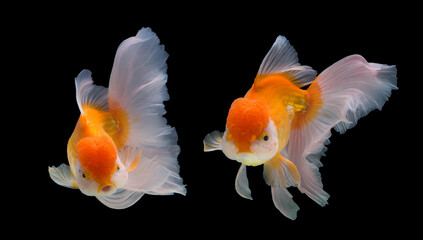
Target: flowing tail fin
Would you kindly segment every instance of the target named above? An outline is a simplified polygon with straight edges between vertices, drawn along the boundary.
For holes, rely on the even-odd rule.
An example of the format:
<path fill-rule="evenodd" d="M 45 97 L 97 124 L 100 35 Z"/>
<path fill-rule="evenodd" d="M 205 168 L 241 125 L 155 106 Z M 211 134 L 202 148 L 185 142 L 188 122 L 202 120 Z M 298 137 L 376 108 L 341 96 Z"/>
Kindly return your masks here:
<path fill-rule="evenodd" d="M 119 128 L 112 136 L 121 154 L 126 149 L 138 149 L 142 150 L 141 158 L 138 166 L 130 172 L 127 187 L 132 191 L 142 191 L 149 194 L 166 195 L 176 193 L 186 195 L 186 190 L 179 175 L 179 167 L 177 159 L 180 149 L 177 143 L 178 137 L 174 128 L 169 126 L 163 116 L 166 112 L 162 101 L 167 101 L 169 97 L 166 86 L 167 78 L 167 66 L 166 62 L 168 55 L 156 34 L 149 28 L 142 28 L 135 36 L 127 39 L 120 44 L 116 54 L 110 78 L 108 97 L 109 108 Z M 147 191 L 145 187 L 145 179 L 158 179 L 157 171 L 148 171 L 144 169 L 151 160 L 156 163 L 163 179 L 157 181 L 163 184 Z M 121 197 L 125 199 L 127 194 L 123 192 Z M 142 196 L 138 194 L 136 199 Z"/>
<path fill-rule="evenodd" d="M 328 149 L 324 146 L 328 144 L 332 128 L 342 133 L 356 125 L 359 118 L 363 117 L 376 108 L 380 110 L 391 94 L 391 91 L 397 89 L 396 67 L 381 64 L 369 63 L 360 55 L 351 55 L 335 63 L 320 74 L 307 90 L 309 94 L 307 110 L 296 114 L 292 120 L 290 138 L 283 154 L 296 165 L 301 177 L 300 191 L 306 194 L 321 206 L 325 206 L 330 195 L 323 190 L 323 186 L 318 168 L 323 166 L 319 159 Z"/>

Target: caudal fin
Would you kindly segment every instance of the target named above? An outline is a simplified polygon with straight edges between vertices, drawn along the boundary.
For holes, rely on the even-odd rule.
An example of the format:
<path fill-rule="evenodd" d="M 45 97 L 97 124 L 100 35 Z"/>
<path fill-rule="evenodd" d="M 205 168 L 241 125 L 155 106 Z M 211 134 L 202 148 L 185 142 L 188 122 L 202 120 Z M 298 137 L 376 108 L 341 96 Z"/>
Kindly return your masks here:
<path fill-rule="evenodd" d="M 170 99 L 166 88 L 167 76 L 167 66 L 166 62 L 168 55 L 156 34 L 149 28 L 142 28 L 135 36 L 127 39 L 120 44 L 116 54 L 110 80 L 108 94 L 109 109 L 118 124 L 118 130 L 112 138 L 122 150 L 126 146 L 142 149 L 141 159 L 138 167 L 129 173 L 129 179 L 132 191 L 145 191 L 145 187 L 141 181 L 146 176 L 141 176 L 144 171 L 143 166 L 148 166 L 144 163 L 151 160 L 158 164 L 167 173 L 159 175 L 165 179 L 161 179 L 162 185 L 154 190 L 147 191 L 147 193 L 164 195 L 176 193 L 185 194 L 186 190 L 179 175 L 179 166 L 177 160 L 180 150 L 177 143 L 178 137 L 175 129 L 167 124 L 167 120 L 162 116 L 166 113 L 163 102 Z"/>
<path fill-rule="evenodd" d="M 359 119 L 375 109 L 380 110 L 391 94 L 391 91 L 397 89 L 396 67 L 381 64 L 369 63 L 360 55 L 351 55 L 335 63 L 320 74 L 307 90 L 309 94 L 309 104 L 307 110 L 296 114 L 291 124 L 290 138 L 286 150 L 286 157 L 296 165 L 301 177 L 301 184 L 298 188 L 323 207 L 327 202 L 329 194 L 324 191 L 319 169 L 322 165 L 319 158 L 327 151 L 325 145 L 329 144 L 329 139 L 332 127 L 341 133 L 354 126 Z"/>

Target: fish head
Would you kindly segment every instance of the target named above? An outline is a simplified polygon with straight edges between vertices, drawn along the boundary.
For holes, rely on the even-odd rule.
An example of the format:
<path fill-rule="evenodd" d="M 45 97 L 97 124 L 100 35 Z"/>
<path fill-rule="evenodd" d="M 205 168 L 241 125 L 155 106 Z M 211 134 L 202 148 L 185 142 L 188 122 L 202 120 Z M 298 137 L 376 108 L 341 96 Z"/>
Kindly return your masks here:
<path fill-rule="evenodd" d="M 80 140 L 77 144 L 77 150 L 79 158 L 76 162 L 75 169 L 76 179 L 79 189 L 85 194 L 89 196 L 94 196 L 103 195 L 107 196 L 115 193 L 117 189 L 122 188 L 126 184 L 128 177 L 128 172 L 126 171 L 126 167 L 119 158 L 116 147 L 112 140 L 107 136 L 99 136 L 97 137 L 87 137 Z"/>
<path fill-rule="evenodd" d="M 244 98 L 237 98 L 232 104 L 227 119 L 226 129 L 222 139 L 222 151 L 230 159 L 235 160 L 245 165 L 252 166 L 260 165 L 274 157 L 278 150 L 278 135 L 276 126 L 270 117 L 270 112 L 265 102 L 261 100 L 255 100 Z"/>

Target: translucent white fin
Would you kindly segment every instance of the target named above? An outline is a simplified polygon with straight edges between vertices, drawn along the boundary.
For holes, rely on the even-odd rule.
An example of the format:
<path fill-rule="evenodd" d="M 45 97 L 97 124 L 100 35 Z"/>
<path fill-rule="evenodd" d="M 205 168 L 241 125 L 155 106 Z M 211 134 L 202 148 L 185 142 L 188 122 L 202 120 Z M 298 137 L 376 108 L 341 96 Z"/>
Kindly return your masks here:
<path fill-rule="evenodd" d="M 168 56 L 155 33 L 152 32 L 150 28 L 142 28 L 135 37 L 128 38 L 120 44 L 116 54 L 109 84 L 109 106 L 111 110 L 118 109 L 122 109 L 127 115 L 128 121 L 129 135 L 126 144 L 135 147 L 139 147 L 150 146 L 156 148 L 164 148 L 168 145 L 176 145 L 177 136 L 173 128 L 169 127 L 165 118 L 161 116 L 165 113 L 163 102 L 169 99 L 166 86 L 167 78 L 166 70 L 167 70 L 166 60 Z"/>
<path fill-rule="evenodd" d="M 142 153 L 142 149 L 140 148 L 135 148 L 130 146 L 126 146 L 121 149 L 120 149 L 118 153 L 120 159 L 125 166 L 127 172 L 130 172 L 135 169 L 138 165 L 141 159 Z"/>
<path fill-rule="evenodd" d="M 120 145 L 128 145 L 135 148 L 142 148 L 142 157 L 139 165 L 143 165 L 142 161 L 146 159 L 156 161 L 158 165 L 167 170 L 166 175 L 159 171 L 163 184 L 153 192 L 168 193 L 173 190 L 184 195 L 186 191 L 179 174 L 179 166 L 177 160 L 180 150 L 177 144 L 178 137 L 175 129 L 167 125 L 167 121 L 163 116 L 165 110 L 163 102 L 169 99 L 166 86 L 167 78 L 167 69 L 166 60 L 168 56 L 155 33 L 149 28 L 142 28 L 135 37 L 128 38 L 120 44 L 116 54 L 109 84 L 109 108 L 112 113 L 117 112 L 119 117 L 124 117 L 125 125 L 119 126 L 121 132 L 127 133 Z M 142 189 L 146 186 L 136 184 L 135 181 L 140 178 L 147 180 L 139 175 L 144 169 L 138 167 L 129 173 L 129 181 L 132 189 Z"/>
<path fill-rule="evenodd" d="M 308 66 L 301 66 L 298 60 L 297 52 L 295 50 L 284 36 L 278 36 L 275 42 L 263 60 L 258 71 L 258 75 L 265 75 L 275 73 L 284 73 L 288 74 L 293 77 L 291 81 L 299 87 L 302 87 L 311 83 L 315 79 L 316 75 L 316 71 Z M 257 82 L 261 78 L 256 78 Z"/>
<path fill-rule="evenodd" d="M 251 190 L 249 189 L 249 185 L 246 170 L 246 165 L 241 164 L 241 165 L 238 171 L 235 182 L 235 188 L 238 194 L 243 197 L 248 199 L 253 200 L 251 196 Z"/>
<path fill-rule="evenodd" d="M 319 75 L 316 80 L 310 86 L 308 90 L 311 100 L 308 112 L 300 113 L 293 118 L 291 125 L 291 130 L 289 142 L 286 148 L 286 156 L 296 165 L 301 177 L 301 185 L 299 189 L 323 207 L 327 202 L 329 194 L 324 191 L 319 169 L 322 165 L 319 158 L 327 151 L 325 145 L 329 144 L 329 139 L 332 128 L 342 133 L 356 124 L 358 119 L 364 116 L 374 109 L 380 109 L 388 99 L 393 89 L 397 89 L 396 67 L 381 64 L 369 63 L 360 55 L 353 55 L 345 58 L 332 65 Z"/>
<path fill-rule="evenodd" d="M 282 187 L 271 187 L 272 198 L 276 208 L 280 211 L 283 215 L 292 220 L 295 220 L 297 216 L 297 211 L 300 209 L 296 203 L 292 200 L 292 196 L 286 188 Z"/>
<path fill-rule="evenodd" d="M 178 173 L 179 168 L 175 168 L 175 166 L 171 164 L 167 164 L 166 159 L 162 159 L 158 150 L 144 149 L 142 150 L 141 159 L 137 167 L 128 173 L 128 182 L 124 188 L 133 191 L 141 191 L 149 194 L 164 195 L 174 194 L 174 192 L 186 195 L 186 190 Z"/>
<path fill-rule="evenodd" d="M 168 178 L 169 172 L 155 161 L 157 157 L 150 159 L 143 157 L 139 164 L 137 168 L 130 172 L 128 177 L 128 181 L 125 187 L 125 189 L 136 191 L 142 191 L 144 192 L 158 189 L 162 186 L 167 178 Z"/>
<path fill-rule="evenodd" d="M 76 182 L 75 177 L 72 173 L 70 167 L 66 164 L 62 164 L 58 167 L 50 167 L 48 168 L 51 179 L 56 183 L 61 186 L 70 188 L 77 189 L 77 185 L 78 186 Z"/>
<path fill-rule="evenodd" d="M 108 111 L 108 101 L 107 92 L 108 92 L 107 88 L 100 86 L 94 85 L 91 76 L 91 71 L 87 70 L 82 70 L 79 74 L 75 79 L 76 91 L 76 96 L 79 109 L 82 114 L 84 113 L 83 109 L 86 107 L 93 108 L 103 111 Z"/>
<path fill-rule="evenodd" d="M 222 141 L 223 133 L 222 133 L 218 131 L 214 131 L 208 134 L 207 134 L 203 141 L 204 149 L 205 152 L 213 151 L 218 150 L 222 150 L 222 144 L 221 146 Z"/>
<path fill-rule="evenodd" d="M 300 175 L 295 165 L 290 161 L 278 153 L 275 157 L 268 161 L 264 165 L 264 173 L 263 171 L 264 178 L 267 184 L 273 187 L 284 187 L 286 188 L 292 186 L 300 186 Z"/>
<path fill-rule="evenodd" d="M 100 202 L 109 207 L 115 209 L 124 209 L 129 207 L 136 203 L 144 194 L 144 192 L 137 192 L 124 189 L 117 189 L 117 191 L 113 194 L 109 196 L 105 196 L 101 195 L 95 197 L 100 201 Z"/>

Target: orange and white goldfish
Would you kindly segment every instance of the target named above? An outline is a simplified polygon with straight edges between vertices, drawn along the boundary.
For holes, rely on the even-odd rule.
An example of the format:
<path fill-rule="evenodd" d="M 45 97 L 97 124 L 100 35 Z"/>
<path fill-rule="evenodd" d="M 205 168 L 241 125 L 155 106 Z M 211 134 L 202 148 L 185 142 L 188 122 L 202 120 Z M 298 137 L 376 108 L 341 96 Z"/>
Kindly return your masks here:
<path fill-rule="evenodd" d="M 397 89 L 396 67 L 374 63 L 368 63 L 361 55 L 352 55 L 344 58 L 332 65 L 316 77 L 316 72 L 311 67 L 299 65 L 297 53 L 285 37 L 279 36 L 262 62 L 257 75 L 251 88 L 243 98 L 236 99 L 232 104 L 228 113 L 225 132 L 214 131 L 206 136 L 203 142 L 205 151 L 222 150 L 227 157 L 241 163 L 235 182 L 235 189 L 243 198 L 252 199 L 247 177 L 246 166 L 264 165 L 264 180 L 271 188 L 273 202 L 278 210 L 289 219 L 296 220 L 298 208 L 287 188 L 293 185 L 321 206 L 327 205 L 329 194 L 324 191 L 319 170 L 322 165 L 320 158 L 327 149 L 332 128 L 341 133 L 354 126 L 360 118 L 376 108 L 380 110 L 391 94 L 392 89 Z"/>
<path fill-rule="evenodd" d="M 77 103 L 81 114 L 75 128 L 68 142 L 67 149 L 69 165 L 63 164 L 58 167 L 49 167 L 50 176 L 53 181 L 62 186 L 75 189 L 79 188 L 81 192 L 89 196 L 94 196 L 106 206 L 116 209 L 123 209 L 135 204 L 144 194 L 165 195 L 176 193 L 186 195 L 186 190 L 179 175 L 179 166 L 177 160 L 180 150 L 177 144 L 177 134 L 174 128 L 167 125 L 167 120 L 162 116 L 165 112 L 163 102 L 169 99 L 166 86 L 167 78 L 167 67 L 166 60 L 168 56 L 155 33 L 149 28 L 142 28 L 135 37 L 128 38 L 120 44 L 116 54 L 108 88 L 94 85 L 90 70 L 84 70 L 75 78 Z"/>

